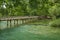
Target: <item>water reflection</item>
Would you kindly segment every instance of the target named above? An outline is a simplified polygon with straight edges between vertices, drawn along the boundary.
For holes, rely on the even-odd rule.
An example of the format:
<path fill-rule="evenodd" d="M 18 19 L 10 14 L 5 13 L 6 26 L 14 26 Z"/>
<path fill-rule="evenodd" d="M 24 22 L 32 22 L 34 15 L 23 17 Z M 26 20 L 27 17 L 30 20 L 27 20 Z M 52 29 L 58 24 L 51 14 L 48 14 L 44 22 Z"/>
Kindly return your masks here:
<path fill-rule="evenodd" d="M 17 21 L 10 21 L 12 22 L 8 21 L 0 21 L 0 29 L 2 29 L 14 27 L 20 25 L 18 24 L 22 24 L 22 20 L 19 20 L 17 24 Z"/>

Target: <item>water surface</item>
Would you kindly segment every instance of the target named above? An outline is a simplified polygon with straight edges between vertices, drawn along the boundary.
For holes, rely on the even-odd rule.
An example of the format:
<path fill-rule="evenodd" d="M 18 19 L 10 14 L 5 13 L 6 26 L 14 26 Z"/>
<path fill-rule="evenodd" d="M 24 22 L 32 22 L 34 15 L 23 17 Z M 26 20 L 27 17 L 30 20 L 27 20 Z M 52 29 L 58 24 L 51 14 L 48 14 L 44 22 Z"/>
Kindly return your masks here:
<path fill-rule="evenodd" d="M 60 40 L 60 28 L 55 28 L 47 26 L 37 25 L 21 25 L 17 26 L 13 28 L 5 29 L 1 31 L 0 32 L 0 40 Z M 4 24 L 5 26 L 5 23 Z"/>

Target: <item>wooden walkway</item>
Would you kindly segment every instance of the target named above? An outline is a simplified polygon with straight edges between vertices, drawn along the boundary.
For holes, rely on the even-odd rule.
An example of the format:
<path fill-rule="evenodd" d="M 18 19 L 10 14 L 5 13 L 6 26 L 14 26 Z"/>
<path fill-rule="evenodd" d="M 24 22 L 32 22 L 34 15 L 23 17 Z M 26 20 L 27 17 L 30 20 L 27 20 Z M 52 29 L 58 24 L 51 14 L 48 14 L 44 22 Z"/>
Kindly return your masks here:
<path fill-rule="evenodd" d="M 31 19 L 35 19 L 39 17 L 37 16 L 27 16 L 21 17 L 23 16 L 20 16 L 16 17 L 4 17 L 0 18 L 0 21 L 5 21 L 16 20 L 20 20 Z"/>
<path fill-rule="evenodd" d="M 6 21 L 7 23 L 7 29 L 10 25 L 10 29 L 12 26 L 12 21 L 15 21 L 13 23 L 15 27 L 16 25 L 25 24 L 33 21 L 37 21 L 38 17 L 39 16 L 25 16 L 21 17 L 23 16 L 19 16 L 17 17 L 4 17 L 0 18 L 0 23 L 2 21 Z M 20 20 L 20 24 L 19 23 Z"/>

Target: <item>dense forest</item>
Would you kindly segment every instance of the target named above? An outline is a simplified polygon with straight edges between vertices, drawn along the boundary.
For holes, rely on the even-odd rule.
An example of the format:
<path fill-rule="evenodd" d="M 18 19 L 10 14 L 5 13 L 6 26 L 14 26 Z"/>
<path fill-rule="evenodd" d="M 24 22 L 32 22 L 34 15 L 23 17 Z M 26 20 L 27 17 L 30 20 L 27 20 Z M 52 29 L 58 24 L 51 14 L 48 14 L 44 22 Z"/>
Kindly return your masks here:
<path fill-rule="evenodd" d="M 55 18 L 60 16 L 60 0 L 0 0 L 0 16 L 7 16 L 5 15 L 10 16 L 37 16 L 44 15 L 53 16 L 51 17 Z"/>

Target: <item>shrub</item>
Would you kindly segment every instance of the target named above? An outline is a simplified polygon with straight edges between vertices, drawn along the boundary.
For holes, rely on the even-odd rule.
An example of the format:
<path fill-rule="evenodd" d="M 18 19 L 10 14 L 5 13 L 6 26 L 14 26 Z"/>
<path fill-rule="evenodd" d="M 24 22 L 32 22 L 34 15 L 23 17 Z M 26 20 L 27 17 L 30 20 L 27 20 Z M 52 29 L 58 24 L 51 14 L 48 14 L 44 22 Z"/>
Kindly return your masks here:
<path fill-rule="evenodd" d="M 56 27 L 60 27 L 60 19 L 56 19 L 56 20 L 50 22 L 49 25 L 49 26 Z"/>

